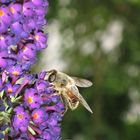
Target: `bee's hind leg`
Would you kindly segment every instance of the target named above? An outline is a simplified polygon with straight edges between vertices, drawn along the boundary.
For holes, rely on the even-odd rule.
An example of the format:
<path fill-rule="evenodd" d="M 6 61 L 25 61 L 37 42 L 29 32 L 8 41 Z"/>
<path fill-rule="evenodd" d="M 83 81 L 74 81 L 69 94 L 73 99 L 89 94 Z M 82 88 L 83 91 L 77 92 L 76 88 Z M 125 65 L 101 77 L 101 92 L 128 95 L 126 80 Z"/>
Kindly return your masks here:
<path fill-rule="evenodd" d="M 65 114 L 67 112 L 68 108 L 67 101 L 67 97 L 66 99 L 62 93 L 60 97 L 60 98 L 64 104 L 65 108 L 65 110 L 63 114 Z"/>

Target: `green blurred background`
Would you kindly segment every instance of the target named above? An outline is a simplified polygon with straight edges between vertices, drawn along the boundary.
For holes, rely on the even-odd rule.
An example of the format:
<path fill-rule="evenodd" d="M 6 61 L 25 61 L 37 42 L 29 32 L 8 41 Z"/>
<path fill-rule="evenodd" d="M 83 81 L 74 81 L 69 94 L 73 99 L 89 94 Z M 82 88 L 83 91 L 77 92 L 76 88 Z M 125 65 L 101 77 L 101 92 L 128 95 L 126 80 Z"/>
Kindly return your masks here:
<path fill-rule="evenodd" d="M 78 109 L 74 111 L 69 110 L 65 116 L 62 125 L 62 139 L 65 140 L 140 140 L 140 74 L 139 70 L 140 66 L 140 0 L 62 0 L 49 0 L 50 3 L 47 16 L 48 22 L 48 26 L 46 30 L 49 32 L 49 36 L 48 49 L 42 54 L 42 58 L 38 63 L 38 67 L 36 70 L 44 69 L 44 68 L 48 69 L 52 67 L 61 70 L 70 75 L 72 75 L 86 78 L 94 82 L 93 87 L 86 89 L 80 89 L 80 91 L 91 107 L 94 113 L 90 114 L 82 105 L 78 107 Z"/>

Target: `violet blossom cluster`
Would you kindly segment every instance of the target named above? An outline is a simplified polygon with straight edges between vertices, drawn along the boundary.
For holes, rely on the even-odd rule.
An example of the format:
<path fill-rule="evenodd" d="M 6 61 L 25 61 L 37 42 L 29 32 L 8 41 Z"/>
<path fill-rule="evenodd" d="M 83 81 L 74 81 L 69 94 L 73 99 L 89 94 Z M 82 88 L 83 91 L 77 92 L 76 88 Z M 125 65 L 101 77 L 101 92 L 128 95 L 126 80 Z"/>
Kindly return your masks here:
<path fill-rule="evenodd" d="M 58 95 L 56 95 L 52 85 L 45 78 L 48 72 L 41 72 L 38 74 L 30 74 L 30 67 L 36 62 L 37 52 L 42 50 L 46 48 L 47 36 L 43 31 L 43 27 L 46 23 L 45 15 L 48 7 L 48 0 L 0 0 L 0 139 L 3 140 L 60 140 L 61 128 L 61 123 L 65 108 L 63 103 Z"/>

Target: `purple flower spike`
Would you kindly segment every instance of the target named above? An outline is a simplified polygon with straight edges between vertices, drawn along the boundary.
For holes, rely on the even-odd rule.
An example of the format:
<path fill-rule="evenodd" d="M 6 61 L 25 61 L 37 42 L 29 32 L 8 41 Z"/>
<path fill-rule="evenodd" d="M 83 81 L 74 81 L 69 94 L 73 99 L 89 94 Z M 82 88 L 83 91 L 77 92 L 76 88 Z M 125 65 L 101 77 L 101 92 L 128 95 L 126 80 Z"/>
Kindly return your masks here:
<path fill-rule="evenodd" d="M 2 51 L 8 48 L 8 45 L 6 41 L 6 37 L 1 35 L 0 38 L 0 50 Z"/>
<path fill-rule="evenodd" d="M 65 110 L 64 104 L 61 100 L 60 96 L 55 93 L 56 92 L 51 83 L 45 80 L 48 73 L 45 71 L 38 74 L 31 74 L 30 68 L 36 61 L 37 57 L 37 53 L 47 47 L 46 43 L 48 38 L 46 34 L 42 30 L 44 25 L 46 25 L 46 20 L 45 15 L 47 11 L 48 7 L 48 0 L 0 0 L 0 93 L 1 91 L 0 98 L 0 139 L 9 140 L 7 139 L 22 140 L 59 140 L 61 133 L 61 123 Z"/>
<path fill-rule="evenodd" d="M 24 132 L 28 130 L 27 129 L 29 122 L 29 116 L 27 112 L 25 112 L 23 108 L 19 106 L 14 109 L 14 110 L 16 114 L 14 117 L 13 121 L 13 125 L 16 131 L 20 130 L 20 131 Z"/>
<path fill-rule="evenodd" d="M 35 10 L 36 14 L 39 16 L 40 16 L 44 15 L 46 11 L 45 7 L 37 7 Z"/>

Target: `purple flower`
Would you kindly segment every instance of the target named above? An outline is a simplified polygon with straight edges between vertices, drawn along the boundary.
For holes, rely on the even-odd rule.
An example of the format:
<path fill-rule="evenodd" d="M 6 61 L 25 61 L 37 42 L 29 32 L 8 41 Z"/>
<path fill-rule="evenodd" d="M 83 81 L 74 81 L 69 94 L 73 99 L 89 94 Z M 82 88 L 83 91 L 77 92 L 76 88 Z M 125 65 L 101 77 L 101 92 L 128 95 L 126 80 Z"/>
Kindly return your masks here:
<path fill-rule="evenodd" d="M 32 0 L 33 4 L 37 6 L 42 6 L 44 1 L 45 0 Z"/>
<path fill-rule="evenodd" d="M 41 32 L 37 32 L 36 34 L 35 32 L 34 38 L 36 46 L 39 48 L 40 51 L 40 47 L 42 49 L 43 47 L 43 49 L 47 47 L 46 45 L 47 39 L 47 35 L 45 35 L 45 34 Z"/>
<path fill-rule="evenodd" d="M 1 58 L 0 59 L 0 68 L 5 68 L 7 65 L 7 61 L 5 59 Z"/>
<path fill-rule="evenodd" d="M 18 3 L 11 3 L 9 7 L 12 14 L 11 14 L 13 19 L 15 20 L 13 21 L 19 21 L 22 17 L 22 5 Z"/>
<path fill-rule="evenodd" d="M 30 109 L 39 108 L 42 103 L 41 97 L 38 95 L 37 90 L 33 89 L 35 88 L 31 88 L 29 89 L 28 89 L 25 91 L 24 98 L 26 104 Z"/>
<path fill-rule="evenodd" d="M 33 13 L 34 11 L 33 10 L 34 6 L 32 2 L 30 0 L 29 2 L 25 2 L 23 5 L 23 15 L 26 16 L 31 17 L 35 14 Z"/>
<path fill-rule="evenodd" d="M 46 8 L 42 6 L 43 7 L 39 6 L 41 7 L 37 7 L 35 10 L 36 14 L 39 16 L 45 15 L 43 14 L 46 12 Z"/>
<path fill-rule="evenodd" d="M 14 111 L 16 113 L 13 120 L 13 126 L 16 131 L 20 130 L 20 131 L 24 132 L 27 131 L 28 126 L 29 122 L 29 113 L 28 115 L 27 111 L 25 111 L 23 107 L 18 106 L 18 107 L 15 108 Z"/>
<path fill-rule="evenodd" d="M 20 22 L 16 21 L 18 22 L 14 22 L 11 26 L 11 30 L 19 39 L 21 38 L 17 36 L 20 36 L 23 31 L 24 33 L 23 26 Z"/>
<path fill-rule="evenodd" d="M 44 92 L 46 91 L 49 86 L 49 83 L 46 81 L 42 80 L 38 80 L 36 83 L 36 89 L 37 89 L 39 93 Z"/>
<path fill-rule="evenodd" d="M 48 115 L 43 108 L 39 108 L 41 109 L 36 109 L 32 112 L 32 116 L 34 123 L 39 124 L 40 124 L 45 121 L 47 120 L 48 116 Z"/>
<path fill-rule="evenodd" d="M 1 3 L 7 3 L 11 0 L 0 0 Z"/>
<path fill-rule="evenodd" d="M 8 46 L 11 45 L 12 41 L 11 37 L 7 35 L 0 35 L 0 50 L 2 51 L 8 49 Z"/>
<path fill-rule="evenodd" d="M 1 91 L 3 86 L 2 83 L 2 78 L 0 78 L 0 93 Z"/>
<path fill-rule="evenodd" d="M 8 25 L 7 25 L 2 21 L 0 21 L 0 33 L 6 32 L 6 31 L 8 27 Z"/>
<path fill-rule="evenodd" d="M 39 79 L 44 80 L 47 73 L 46 71 L 43 71 L 39 73 L 38 76 Z"/>
<path fill-rule="evenodd" d="M 49 130 L 45 130 L 42 135 L 42 138 L 45 140 L 53 140 L 52 137 L 51 132 Z"/>
<path fill-rule="evenodd" d="M 22 69 L 21 65 L 17 65 L 19 64 L 12 66 L 13 67 L 8 67 L 7 70 L 11 76 L 18 76 L 22 75 L 23 72 Z"/>
<path fill-rule="evenodd" d="M 12 85 L 11 83 L 6 83 L 5 86 L 5 92 L 6 92 L 8 96 L 14 96 L 16 92 L 19 87 L 19 85 L 15 84 L 16 85 Z"/>
<path fill-rule="evenodd" d="M 9 9 L 9 7 L 3 6 L 1 6 L 0 9 L 0 21 L 7 25 L 11 25 L 10 24 L 12 21 L 11 13 Z"/>
<path fill-rule="evenodd" d="M 60 136 L 60 131 L 61 131 L 60 127 L 54 127 L 54 130 L 56 131 L 49 130 L 51 129 L 47 129 L 43 132 L 42 136 L 43 140 L 60 140 L 61 139 Z"/>
<path fill-rule="evenodd" d="M 28 44 L 25 46 L 24 47 L 22 51 L 22 56 L 24 60 L 32 60 L 36 58 L 36 46 L 33 44 Z"/>
<path fill-rule="evenodd" d="M 37 19 L 33 19 L 36 17 L 32 18 L 26 20 L 24 25 L 23 26 L 24 30 L 27 30 L 28 28 L 28 32 L 32 32 L 31 31 L 36 29 L 37 27 L 37 23 L 34 21 Z"/>

